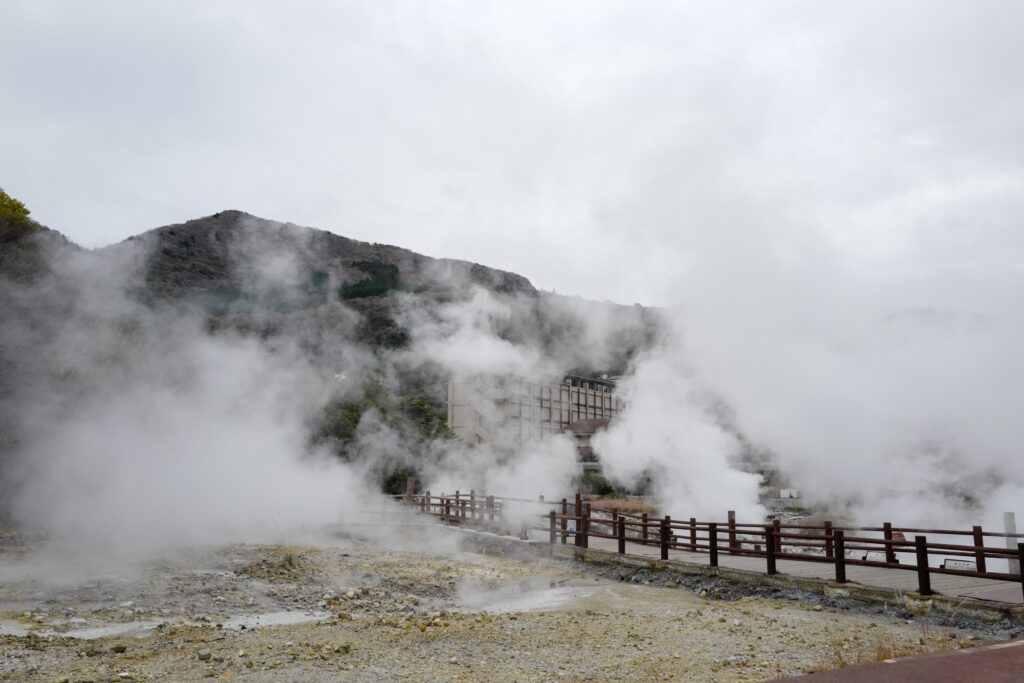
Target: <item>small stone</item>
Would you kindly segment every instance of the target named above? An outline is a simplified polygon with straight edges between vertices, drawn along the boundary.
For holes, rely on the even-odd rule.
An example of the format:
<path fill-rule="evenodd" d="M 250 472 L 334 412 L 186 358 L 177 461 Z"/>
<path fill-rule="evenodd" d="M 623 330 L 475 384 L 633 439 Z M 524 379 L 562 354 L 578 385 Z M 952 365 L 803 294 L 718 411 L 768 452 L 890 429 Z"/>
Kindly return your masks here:
<path fill-rule="evenodd" d="M 454 664 L 458 664 L 458 662 L 457 658 L 453 657 L 449 659 L 449 664 L 456 665 Z"/>
<path fill-rule="evenodd" d="M 208 649 L 200 649 L 197 653 L 197 659 L 201 661 L 207 661 L 211 659 L 212 655 L 211 651 Z"/>
<path fill-rule="evenodd" d="M 111 650 L 115 653 L 119 654 L 123 653 L 127 650 L 127 646 L 123 644 L 118 644 L 113 646 L 112 646 Z"/>

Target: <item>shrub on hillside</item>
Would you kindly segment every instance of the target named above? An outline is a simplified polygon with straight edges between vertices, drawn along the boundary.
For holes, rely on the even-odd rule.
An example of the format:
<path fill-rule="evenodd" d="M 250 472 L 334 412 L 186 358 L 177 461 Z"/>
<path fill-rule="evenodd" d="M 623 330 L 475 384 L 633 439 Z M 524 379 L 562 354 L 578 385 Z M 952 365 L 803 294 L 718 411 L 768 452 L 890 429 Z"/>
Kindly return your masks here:
<path fill-rule="evenodd" d="M 23 203 L 0 188 L 0 242 L 12 241 L 34 230 L 37 226 L 29 217 L 30 211 Z"/>

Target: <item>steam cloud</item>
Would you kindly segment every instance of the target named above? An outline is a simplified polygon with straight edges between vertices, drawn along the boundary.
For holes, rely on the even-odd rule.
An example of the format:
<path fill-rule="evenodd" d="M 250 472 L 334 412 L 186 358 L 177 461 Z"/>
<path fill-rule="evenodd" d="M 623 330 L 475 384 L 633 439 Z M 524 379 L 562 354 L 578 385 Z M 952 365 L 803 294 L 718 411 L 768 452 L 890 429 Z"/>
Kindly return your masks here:
<path fill-rule="evenodd" d="M 572 441 L 562 435 L 528 443 L 516 454 L 504 442 L 472 448 L 446 439 L 414 443 L 371 409 L 362 416 L 351 448 L 358 456 L 344 462 L 309 438 L 327 400 L 352 392 L 368 376 L 393 385 L 401 369 L 429 365 L 456 379 L 488 371 L 552 379 L 577 366 L 598 367 L 620 354 L 625 329 L 651 313 L 624 307 L 616 317 L 594 303 L 557 296 L 542 299 L 546 318 L 572 327 L 579 343 L 555 349 L 546 344 L 535 300 L 486 290 L 444 266 L 430 273 L 454 294 L 435 306 L 408 292 L 396 295 L 396 316 L 411 337 L 404 349 L 372 351 L 349 334 L 360 316 L 337 300 L 327 301 L 316 320 L 285 319 L 276 335 L 263 336 L 216 328 L 195 308 L 142 303 L 138 293 L 149 244 L 141 239 L 101 253 L 53 249 L 48 275 L 32 284 L 5 282 L 4 349 L 17 358 L 18 406 L 5 405 L 5 416 L 15 415 L 17 458 L 6 474 L 17 516 L 62 538 L 120 553 L 197 542 L 279 539 L 298 526 L 354 518 L 360 504 L 377 494 L 370 473 L 381 466 L 414 466 L 432 492 L 480 491 L 530 499 L 566 495 L 578 471 Z M 998 513 L 1020 504 L 1024 471 L 1015 451 L 1021 433 L 1014 409 L 1023 402 L 1024 375 L 1015 354 L 1021 336 L 1014 320 L 947 311 L 898 309 L 849 289 L 820 290 L 800 285 L 744 291 L 733 285 L 717 291 L 711 278 L 708 291 L 662 314 L 658 337 L 646 338 L 619 385 L 627 410 L 594 442 L 610 478 L 629 487 L 649 478 L 653 493 L 670 513 L 716 517 L 733 508 L 745 519 L 760 518 L 758 466 L 779 470 L 810 503 L 843 508 L 856 519 L 917 524 L 982 522 L 995 527 Z M 293 227 L 247 225 L 229 247 L 250 301 L 276 301 L 299 285 L 315 252 Z M 743 293 L 744 306 L 732 305 L 714 292 Z"/>
<path fill-rule="evenodd" d="M 275 317 L 273 310 L 300 291 L 313 253 L 305 229 L 245 221 L 228 248 L 245 307 L 256 301 L 254 326 L 274 327 L 277 333 L 267 336 L 216 326 L 198 307 L 144 302 L 142 279 L 153 244 L 142 238 L 96 253 L 51 244 L 45 251 L 46 275 L 29 282 L 4 281 L 3 351 L 17 377 L 16 402 L 8 401 L 3 412 L 16 436 L 5 475 L 15 516 L 24 525 L 46 528 L 57 540 L 122 557 L 189 543 L 280 540 L 302 526 L 358 518 L 359 509 L 380 493 L 372 474 L 384 467 L 414 466 L 434 492 L 476 489 L 516 497 L 565 494 L 577 472 L 575 448 L 566 435 L 526 444 L 525 452 L 514 454 L 501 442 L 475 449 L 447 439 L 415 444 L 372 409 L 362 415 L 346 462 L 311 438 L 328 400 L 353 394 L 371 377 L 393 389 L 400 369 L 429 364 L 456 378 L 486 371 L 555 377 L 561 360 L 546 356 L 532 331 L 513 344 L 498 333 L 527 314 L 528 302 L 514 295 L 499 296 L 473 284 L 448 267 L 427 274 L 455 293 L 450 302 L 428 307 L 414 294 L 398 294 L 396 316 L 410 331 L 411 341 L 404 350 L 375 350 L 351 338 L 361 316 L 336 299 L 324 303 L 313 320 Z"/>
<path fill-rule="evenodd" d="M 685 502 L 697 513 L 721 514 L 725 500 L 753 515 L 757 483 L 734 468 L 744 459 L 765 462 L 798 489 L 806 502 L 872 525 L 888 520 L 923 526 L 983 524 L 1000 529 L 1003 511 L 1019 511 L 1024 497 L 1024 463 L 1018 452 L 1022 437 L 1016 411 L 1024 399 L 1024 371 L 1017 350 L 1022 340 L 1019 318 L 1009 309 L 994 317 L 956 310 L 898 308 L 858 288 L 841 286 L 838 280 L 776 271 L 759 269 L 760 278 L 724 283 L 705 272 L 705 288 L 672 313 L 673 331 L 655 350 L 645 355 L 622 386 L 631 408 L 596 444 L 612 471 L 628 478 L 647 464 L 663 468 L 659 489 L 668 500 Z"/>

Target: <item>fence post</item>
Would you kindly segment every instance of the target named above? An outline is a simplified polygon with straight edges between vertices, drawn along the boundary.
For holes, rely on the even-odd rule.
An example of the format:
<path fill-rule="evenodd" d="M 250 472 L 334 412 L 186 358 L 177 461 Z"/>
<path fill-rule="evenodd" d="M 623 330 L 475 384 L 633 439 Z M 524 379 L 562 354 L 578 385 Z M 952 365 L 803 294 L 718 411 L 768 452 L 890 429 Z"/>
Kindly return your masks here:
<path fill-rule="evenodd" d="M 475 520 L 476 518 L 476 511 L 475 490 L 471 488 L 469 502 L 470 515 L 470 519 Z"/>
<path fill-rule="evenodd" d="M 773 549 L 775 555 L 782 554 L 782 544 L 781 521 L 777 519 L 772 521 L 773 533 L 773 539 L 775 544 Z"/>
<path fill-rule="evenodd" d="M 660 534 L 660 555 L 662 560 L 667 560 L 669 552 L 670 520 L 670 516 L 666 516 L 662 521 L 661 519 Z"/>
<path fill-rule="evenodd" d="M 426 490 L 423 498 L 421 498 L 421 512 L 432 512 L 432 505 L 431 494 L 430 490 Z"/>
<path fill-rule="evenodd" d="M 626 540 L 625 535 L 625 518 L 620 516 L 617 520 L 617 524 L 618 552 L 620 554 L 625 554 L 625 544 Z"/>
<path fill-rule="evenodd" d="M 832 533 L 832 521 L 823 521 L 823 533 L 825 537 L 824 542 L 825 556 L 830 559 L 834 558 L 834 549 Z"/>
<path fill-rule="evenodd" d="M 561 542 L 563 545 L 567 543 L 567 520 L 566 516 L 568 515 L 568 502 L 566 498 L 561 498 L 561 511 L 562 517 L 560 522 L 561 532 Z"/>
<path fill-rule="evenodd" d="M 696 539 L 697 532 L 696 525 L 696 519 L 692 516 L 689 521 L 690 549 L 691 552 L 697 552 L 696 543 Z"/>
<path fill-rule="evenodd" d="M 1024 543 L 1018 542 L 1017 546 L 1018 562 L 1021 566 L 1024 566 Z M 1024 576 L 1021 577 L 1022 584 L 1022 588 L 1024 588 Z"/>
<path fill-rule="evenodd" d="M 464 499 L 460 501 L 459 508 L 460 525 L 465 525 L 466 515 L 466 507 L 467 501 Z"/>
<path fill-rule="evenodd" d="M 648 514 L 645 512 L 643 512 L 641 518 L 642 524 L 642 528 L 641 535 L 642 543 L 646 544 L 648 540 L 648 531 L 647 527 L 648 521 Z"/>
<path fill-rule="evenodd" d="M 411 504 L 413 501 L 415 493 L 415 477 L 407 477 L 406 488 L 405 502 Z"/>
<path fill-rule="evenodd" d="M 1004 512 L 1004 528 L 1007 535 L 1005 539 L 1006 546 L 1008 550 L 1012 551 L 1014 547 L 1014 543 L 1017 539 L 1013 537 L 1017 534 L 1015 519 L 1015 514 L 1012 512 Z M 1022 575 L 1021 569 L 1024 564 L 1019 560 L 1010 559 L 1008 562 L 1008 573 L 1018 575 Z"/>
<path fill-rule="evenodd" d="M 915 537 L 915 544 L 917 563 L 917 567 L 919 586 L 919 593 L 922 595 L 932 595 L 929 570 L 927 542 L 926 537 L 922 535 L 915 536 Z"/>
<path fill-rule="evenodd" d="M 718 567 L 717 523 L 712 522 L 708 524 L 709 546 L 709 551 L 710 555 L 709 562 L 711 567 Z"/>
<path fill-rule="evenodd" d="M 556 513 L 553 508 L 549 513 L 549 544 L 554 545 L 556 541 Z"/>
<path fill-rule="evenodd" d="M 488 495 L 486 499 L 486 505 L 490 523 L 491 522 L 494 522 L 495 517 L 494 502 L 494 495 Z"/>
<path fill-rule="evenodd" d="M 767 575 L 775 575 L 777 572 L 776 568 L 775 545 L 776 540 L 775 537 L 776 530 L 774 525 L 765 525 L 764 529 L 766 541 L 765 545 L 767 564 Z"/>
<path fill-rule="evenodd" d="M 844 534 L 843 530 L 835 530 L 833 534 L 834 538 L 835 570 L 835 579 L 836 583 L 847 583 L 846 572 L 845 557 Z"/>
<path fill-rule="evenodd" d="M 444 496 L 443 501 L 443 514 L 445 522 L 445 525 L 448 525 L 450 521 L 450 498 Z"/>
<path fill-rule="evenodd" d="M 728 534 L 728 546 L 730 555 L 735 553 L 737 539 L 736 536 L 736 528 L 735 511 L 731 510 L 727 512 Z"/>
<path fill-rule="evenodd" d="M 582 547 L 585 549 L 589 547 L 590 517 L 591 510 L 589 503 L 583 503 L 583 524 Z"/>
<path fill-rule="evenodd" d="M 886 521 L 883 525 L 883 537 L 886 542 L 885 547 L 885 557 L 887 563 L 897 563 L 898 561 L 896 557 L 894 546 L 892 545 L 893 537 L 892 524 Z"/>
<path fill-rule="evenodd" d="M 982 573 L 986 572 L 986 558 L 984 548 L 984 538 L 982 526 L 973 526 L 972 530 L 973 534 L 973 540 L 975 548 L 976 571 Z"/>
<path fill-rule="evenodd" d="M 575 531 L 574 540 L 576 546 L 583 547 L 582 529 L 583 527 L 583 515 L 582 496 L 580 491 L 575 492 L 573 512 Z"/>

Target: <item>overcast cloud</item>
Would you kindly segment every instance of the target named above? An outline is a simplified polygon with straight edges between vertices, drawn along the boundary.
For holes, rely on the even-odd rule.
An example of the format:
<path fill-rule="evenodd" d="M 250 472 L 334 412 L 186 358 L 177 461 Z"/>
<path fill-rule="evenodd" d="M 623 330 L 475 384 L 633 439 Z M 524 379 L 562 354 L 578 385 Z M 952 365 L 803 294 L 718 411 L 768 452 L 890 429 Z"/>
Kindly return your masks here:
<path fill-rule="evenodd" d="M 0 60 L 5 66 L 0 111 L 0 185 L 29 204 L 38 219 L 88 246 L 107 244 L 152 227 L 232 208 L 435 255 L 469 259 L 525 274 L 539 287 L 628 303 L 672 304 L 700 296 L 737 298 L 736 281 L 751 293 L 770 280 L 777 295 L 818 281 L 880 297 L 891 305 L 953 308 L 1000 316 L 1010 310 L 1024 278 L 1024 171 L 1023 4 L 1016 2 L 479 2 L 92 1 L 2 0 Z"/>

